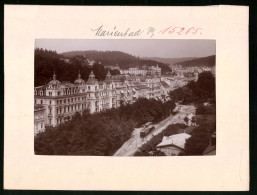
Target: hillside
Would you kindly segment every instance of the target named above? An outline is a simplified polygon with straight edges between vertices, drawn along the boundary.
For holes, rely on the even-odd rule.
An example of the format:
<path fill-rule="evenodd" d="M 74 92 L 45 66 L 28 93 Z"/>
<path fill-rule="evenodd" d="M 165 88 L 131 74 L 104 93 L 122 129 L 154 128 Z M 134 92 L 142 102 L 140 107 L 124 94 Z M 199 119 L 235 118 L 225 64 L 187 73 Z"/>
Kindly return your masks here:
<path fill-rule="evenodd" d="M 70 62 L 66 62 L 62 60 L 63 56 L 56 53 L 57 52 L 47 50 L 39 49 L 35 49 L 34 64 L 34 72 L 35 76 L 34 81 L 34 86 L 38 86 L 43 85 L 47 83 L 51 80 L 52 80 L 54 71 L 55 71 L 58 80 L 63 81 L 67 81 L 74 82 L 78 77 L 79 70 L 80 71 L 82 79 L 87 80 L 89 75 L 92 70 L 98 80 L 104 80 L 108 70 L 104 68 L 105 67 L 99 64 L 95 64 L 92 66 L 83 65 L 80 60 L 75 60 Z M 117 74 L 117 70 L 112 70 L 109 72 L 113 75 Z"/>
<path fill-rule="evenodd" d="M 91 50 L 89 51 L 77 51 L 65 52 L 60 55 L 62 55 L 68 58 L 72 58 L 80 56 L 81 58 L 82 56 L 86 59 L 94 60 L 98 63 L 99 62 L 105 66 L 114 66 L 118 65 L 122 69 L 127 69 L 131 67 L 136 67 L 141 68 L 144 66 L 155 66 L 158 64 L 162 69 L 163 73 L 171 71 L 168 65 L 168 64 L 160 62 L 155 61 L 150 59 L 143 59 L 123 52 L 117 51 L 99 51 Z"/>
<path fill-rule="evenodd" d="M 178 62 L 172 65 L 180 65 L 184 67 L 189 67 L 196 66 L 201 67 L 206 66 L 211 67 L 215 66 L 216 62 L 216 55 L 211 55 L 213 56 L 204 57 L 191 60 L 184 61 L 182 62 Z"/>
<path fill-rule="evenodd" d="M 176 63 L 190 60 L 195 59 L 196 59 L 195 57 L 191 57 L 179 58 L 168 58 L 152 57 L 146 57 L 142 59 L 157 61 L 158 62 L 159 62 L 167 64 L 171 64 L 171 65 Z"/>

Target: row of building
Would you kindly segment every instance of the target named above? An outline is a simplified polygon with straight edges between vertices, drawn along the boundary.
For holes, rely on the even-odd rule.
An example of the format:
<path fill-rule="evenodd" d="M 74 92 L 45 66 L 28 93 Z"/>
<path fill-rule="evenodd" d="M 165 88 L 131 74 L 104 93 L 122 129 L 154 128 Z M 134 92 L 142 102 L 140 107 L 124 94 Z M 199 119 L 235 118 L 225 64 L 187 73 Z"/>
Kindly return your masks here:
<path fill-rule="evenodd" d="M 124 75 L 139 75 L 146 76 L 147 74 L 154 75 L 159 75 L 160 77 L 161 73 L 161 69 L 162 68 L 158 67 L 158 63 L 156 66 L 146 67 L 142 69 L 136 68 L 130 68 L 127 70 L 120 70 L 120 73 Z"/>
<path fill-rule="evenodd" d="M 186 67 L 179 65 L 170 65 L 170 67 L 172 70 L 176 75 L 176 77 L 182 78 L 187 77 L 194 77 L 198 78 L 198 75 L 203 72 L 208 71 L 210 71 L 215 77 L 216 73 L 215 66 L 211 67 L 207 66 L 198 66 L 190 67 Z"/>
<path fill-rule="evenodd" d="M 161 69 L 158 65 L 143 69 L 131 68 L 128 70 L 121 71 L 121 75 L 112 76 L 108 70 L 105 81 L 97 81 L 93 72 L 89 75 L 89 79 L 86 81 L 82 79 L 79 72 L 78 77 L 73 83 L 69 82 L 59 82 L 54 72 L 53 79 L 48 84 L 34 88 L 34 124 L 35 134 L 44 130 L 46 126 L 55 126 L 71 119 L 72 116 L 77 112 L 82 113 L 86 108 L 91 112 L 89 113 L 100 112 L 107 109 L 119 107 L 122 104 L 131 104 L 141 97 L 148 98 L 148 99 L 153 98 L 157 100 L 167 101 L 169 98 L 168 92 L 170 91 L 183 86 L 189 82 L 198 78 L 198 74 L 186 75 L 188 73 L 192 73 L 193 68 L 185 68 L 179 67 L 172 70 L 177 73 L 177 76 L 169 75 L 161 75 Z M 187 76 L 178 76 L 178 72 L 183 69 L 182 73 Z M 208 68 L 200 70 L 209 71 L 211 70 Z M 147 72 L 141 72 L 142 70 Z"/>
<path fill-rule="evenodd" d="M 111 76 L 109 70 L 104 81 L 97 81 L 93 72 L 91 72 L 87 81 L 83 81 L 79 72 L 77 79 L 73 83 L 69 82 L 60 82 L 56 77 L 55 72 L 52 79 L 48 84 L 34 88 L 34 124 L 35 134 L 44 130 L 46 126 L 55 126 L 71 119 L 72 116 L 77 112 L 81 113 L 87 108 L 91 113 L 98 112 L 108 109 L 118 107 L 122 104 L 131 104 L 141 97 L 148 98 L 153 98 L 157 100 L 167 101 L 169 98 L 168 92 L 174 89 L 177 85 L 167 78 L 163 77 L 163 79 L 160 74 L 153 74 L 149 71 L 145 76 L 131 75 L 121 75 Z"/>

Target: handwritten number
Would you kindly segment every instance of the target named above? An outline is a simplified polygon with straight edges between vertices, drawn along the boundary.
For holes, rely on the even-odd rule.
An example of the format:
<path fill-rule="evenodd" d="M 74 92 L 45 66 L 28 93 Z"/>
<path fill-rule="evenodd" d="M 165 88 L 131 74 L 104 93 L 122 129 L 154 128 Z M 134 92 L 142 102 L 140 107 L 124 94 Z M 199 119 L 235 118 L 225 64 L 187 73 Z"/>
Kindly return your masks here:
<path fill-rule="evenodd" d="M 180 30 L 182 31 L 176 33 L 178 33 L 178 35 L 182 35 L 181 34 L 185 29 L 183 26 Z"/>
<path fill-rule="evenodd" d="M 167 34 L 177 33 L 178 35 L 182 35 L 182 34 L 186 35 L 191 33 L 192 34 L 202 34 L 201 30 L 203 30 L 202 28 L 198 28 L 192 27 L 188 28 L 188 29 L 184 27 L 176 27 L 172 28 L 172 26 L 169 27 L 161 31 L 158 32 L 162 34 L 166 34 L 169 33 Z"/>
<path fill-rule="evenodd" d="M 168 30 L 172 27 L 171 26 L 169 27 L 168 28 L 163 30 L 159 32 L 160 34 L 162 31 L 162 35 L 163 34 Z"/>
<path fill-rule="evenodd" d="M 198 28 L 195 30 L 196 31 L 192 33 L 195 34 L 196 34 L 198 30 L 202 29 L 203 28 Z M 201 32 L 200 34 L 202 34 Z"/>
<path fill-rule="evenodd" d="M 195 28 L 193 27 L 189 28 L 185 34 L 188 34 L 192 28 L 193 29 Z"/>
<path fill-rule="evenodd" d="M 173 31 L 169 31 L 169 35 L 170 34 L 174 32 L 176 28 L 180 28 L 179 27 L 175 27 L 171 30 Z"/>

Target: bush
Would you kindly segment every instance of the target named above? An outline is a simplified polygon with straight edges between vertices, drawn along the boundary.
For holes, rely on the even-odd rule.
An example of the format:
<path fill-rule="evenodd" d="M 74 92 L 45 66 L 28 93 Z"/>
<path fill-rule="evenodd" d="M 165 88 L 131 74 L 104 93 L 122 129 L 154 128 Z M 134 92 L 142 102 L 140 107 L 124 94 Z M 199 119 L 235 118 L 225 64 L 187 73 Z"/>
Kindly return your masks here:
<path fill-rule="evenodd" d="M 216 109 L 215 105 L 211 106 L 204 106 L 203 104 L 199 104 L 201 105 L 197 106 L 196 110 L 196 114 L 199 115 L 203 115 L 216 114 Z"/>

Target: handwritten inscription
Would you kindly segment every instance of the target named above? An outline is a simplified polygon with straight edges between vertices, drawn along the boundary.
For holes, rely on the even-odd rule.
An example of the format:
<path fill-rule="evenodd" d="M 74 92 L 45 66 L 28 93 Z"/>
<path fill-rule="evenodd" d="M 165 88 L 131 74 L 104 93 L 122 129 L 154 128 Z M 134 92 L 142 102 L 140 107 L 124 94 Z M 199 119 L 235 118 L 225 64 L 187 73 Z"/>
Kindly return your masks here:
<path fill-rule="evenodd" d="M 138 37 L 142 35 L 149 36 L 147 37 L 153 38 L 156 34 L 163 35 L 175 35 L 173 36 L 179 35 L 177 36 L 184 35 L 200 35 L 203 33 L 203 29 L 198 27 L 184 27 L 174 26 L 170 26 L 161 30 L 155 27 L 149 27 L 145 29 L 140 29 L 142 28 L 137 29 L 133 29 L 129 27 L 124 30 L 122 30 L 118 29 L 115 25 L 112 29 L 107 29 L 102 25 L 96 28 L 91 28 L 91 31 L 94 32 L 95 36 L 98 36 L 103 37 L 101 36 L 110 37 Z"/>
<path fill-rule="evenodd" d="M 160 31 L 159 32 L 159 33 L 164 34 L 175 34 L 180 35 L 185 34 L 183 35 L 194 34 L 202 34 L 202 30 L 203 30 L 202 28 L 188 27 L 190 28 L 180 27 L 174 27 L 170 26 L 170 27 L 164 29 Z"/>
<path fill-rule="evenodd" d="M 107 30 L 103 29 L 103 25 L 95 29 L 92 29 L 90 30 L 95 32 L 95 36 L 111 36 L 124 37 L 128 36 L 130 37 L 135 36 L 133 37 L 138 36 L 140 36 L 144 31 L 140 29 L 139 29 L 135 31 L 133 31 L 129 28 L 128 28 L 124 31 L 120 31 L 116 29 L 116 25 L 112 30 Z"/>

